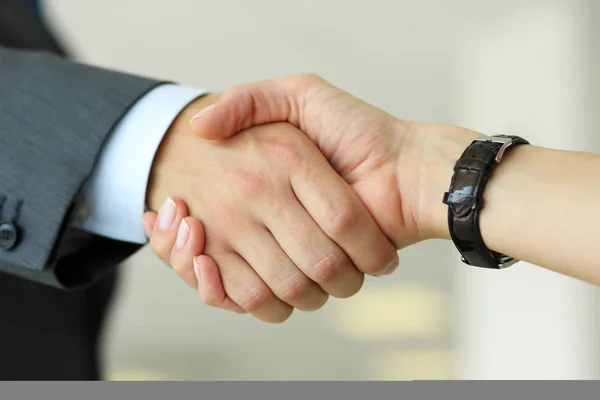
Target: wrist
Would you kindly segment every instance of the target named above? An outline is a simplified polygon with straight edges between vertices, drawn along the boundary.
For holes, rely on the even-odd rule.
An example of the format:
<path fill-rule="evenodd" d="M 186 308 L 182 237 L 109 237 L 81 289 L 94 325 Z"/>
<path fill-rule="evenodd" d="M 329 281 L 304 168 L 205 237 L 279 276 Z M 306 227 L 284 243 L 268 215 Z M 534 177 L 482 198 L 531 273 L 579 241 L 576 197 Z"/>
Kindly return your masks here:
<path fill-rule="evenodd" d="M 212 93 L 200 97 L 196 99 L 183 108 L 174 120 L 165 134 L 153 161 L 146 193 L 146 203 L 149 209 L 155 211 L 159 210 L 162 204 L 168 196 L 177 195 L 177 193 L 171 193 L 168 187 L 162 184 L 162 182 L 169 179 L 171 162 L 165 150 L 176 136 L 190 134 L 189 123 L 193 116 L 205 108 L 217 102 L 221 95 Z"/>
<path fill-rule="evenodd" d="M 398 160 L 398 188 L 402 199 L 409 199 L 407 206 L 415 223 L 419 240 L 434 239 L 449 239 L 448 220 L 448 208 L 442 201 L 444 192 L 449 188 L 456 162 L 472 141 L 482 134 L 466 129 L 452 126 L 414 123 L 410 127 L 403 140 Z"/>

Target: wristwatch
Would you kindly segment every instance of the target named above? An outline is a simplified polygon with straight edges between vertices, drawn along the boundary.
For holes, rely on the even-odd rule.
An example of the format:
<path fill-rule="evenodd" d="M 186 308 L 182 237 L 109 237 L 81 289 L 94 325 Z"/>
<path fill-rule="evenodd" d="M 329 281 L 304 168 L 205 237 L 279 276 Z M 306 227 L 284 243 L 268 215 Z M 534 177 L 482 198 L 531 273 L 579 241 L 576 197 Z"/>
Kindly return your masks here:
<path fill-rule="evenodd" d="M 479 213 L 484 206 L 483 195 L 487 182 L 492 176 L 493 171 L 497 164 L 501 162 L 505 152 L 509 147 L 530 143 L 521 137 L 512 135 L 479 136 L 469 145 L 455 164 L 454 171 L 449 190 L 444 194 L 443 203 L 448 205 L 448 219 L 450 235 L 461 256 L 461 260 L 466 264 L 479 267 L 493 269 L 500 269 L 508 267 L 519 261 L 506 255 L 498 253 L 487 248 L 481 236 L 479 225 Z"/>

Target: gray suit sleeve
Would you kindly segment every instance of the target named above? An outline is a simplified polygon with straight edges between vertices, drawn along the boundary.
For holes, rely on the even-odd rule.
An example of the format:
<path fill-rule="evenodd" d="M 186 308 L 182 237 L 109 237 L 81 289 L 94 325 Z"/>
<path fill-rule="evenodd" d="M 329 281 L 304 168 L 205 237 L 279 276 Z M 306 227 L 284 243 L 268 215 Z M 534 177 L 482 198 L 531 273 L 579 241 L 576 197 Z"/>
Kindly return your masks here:
<path fill-rule="evenodd" d="M 105 270 L 117 264 L 140 246 L 97 237 L 65 257 L 60 250 L 78 205 L 77 194 L 91 172 L 105 140 L 117 122 L 138 99 L 162 82 L 75 63 L 46 53 L 11 50 L 0 47 L 0 224 L 0 271 L 62 288 L 76 288 L 90 284 Z"/>

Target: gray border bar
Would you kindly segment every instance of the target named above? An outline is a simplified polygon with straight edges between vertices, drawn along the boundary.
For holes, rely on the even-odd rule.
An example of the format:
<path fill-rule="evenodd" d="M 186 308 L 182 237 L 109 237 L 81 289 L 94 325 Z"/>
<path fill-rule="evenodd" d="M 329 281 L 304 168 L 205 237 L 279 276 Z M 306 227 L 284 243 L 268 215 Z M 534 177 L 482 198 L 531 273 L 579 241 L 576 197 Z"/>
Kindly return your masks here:
<path fill-rule="evenodd" d="M 350 399 L 372 400 L 423 399 L 459 399 L 463 400 L 476 399 L 494 400 L 525 399 L 558 399 L 562 400 L 595 399 L 600 398 L 600 383 L 596 381 L 449 381 L 442 382 L 431 381 L 420 381 L 416 382 L 74 382 L 0 382 L 0 398 L 8 400 L 31 400 L 35 399 L 58 400 L 84 399 L 89 400 L 126 399 L 160 400 L 199 399 L 220 400 L 253 399 L 268 400 L 273 399 L 298 400 L 327 399 L 325 400 Z"/>

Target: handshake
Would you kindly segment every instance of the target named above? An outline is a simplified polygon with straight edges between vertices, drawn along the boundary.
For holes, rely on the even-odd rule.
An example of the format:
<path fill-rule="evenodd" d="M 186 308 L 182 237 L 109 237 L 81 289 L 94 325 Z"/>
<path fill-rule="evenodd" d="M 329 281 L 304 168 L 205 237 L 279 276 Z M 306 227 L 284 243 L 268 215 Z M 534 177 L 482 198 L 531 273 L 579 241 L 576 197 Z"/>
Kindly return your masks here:
<path fill-rule="evenodd" d="M 432 238 L 449 238 L 446 207 L 442 202 L 442 195 L 448 188 L 456 160 L 478 133 L 461 128 L 413 123 L 401 120 L 340 90 L 317 76 L 298 75 L 237 86 L 220 95 L 212 94 L 198 99 L 183 110 L 169 129 L 154 161 L 147 192 L 147 204 L 151 210 L 144 215 L 143 224 L 153 249 L 185 282 L 197 289 L 206 304 L 241 313 L 248 313 L 266 322 L 284 322 L 295 308 L 307 311 L 320 309 L 330 296 L 345 298 L 359 292 L 366 274 L 379 276 L 391 274 L 399 264 L 397 250 L 420 241 Z"/>

